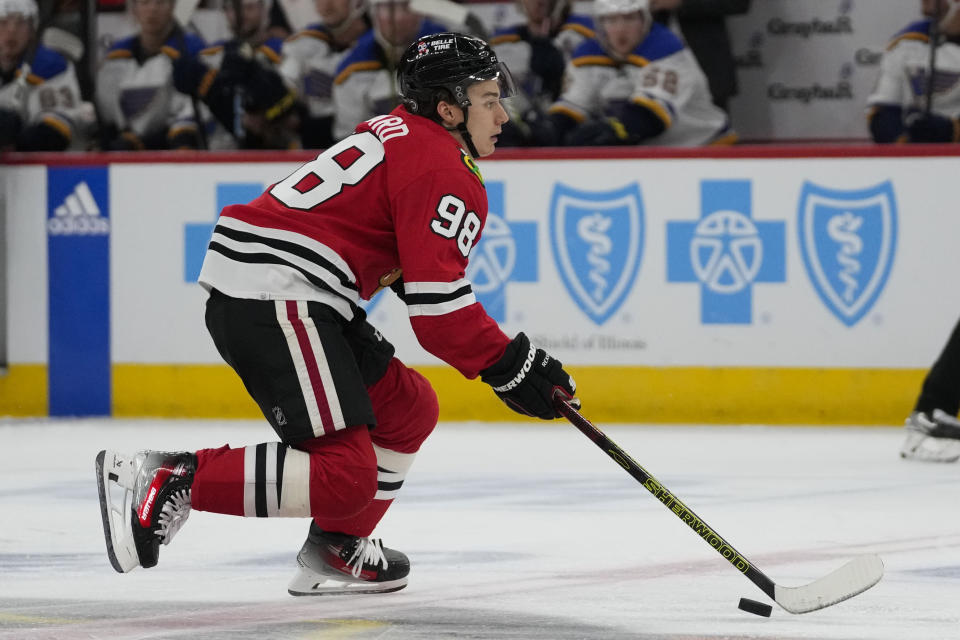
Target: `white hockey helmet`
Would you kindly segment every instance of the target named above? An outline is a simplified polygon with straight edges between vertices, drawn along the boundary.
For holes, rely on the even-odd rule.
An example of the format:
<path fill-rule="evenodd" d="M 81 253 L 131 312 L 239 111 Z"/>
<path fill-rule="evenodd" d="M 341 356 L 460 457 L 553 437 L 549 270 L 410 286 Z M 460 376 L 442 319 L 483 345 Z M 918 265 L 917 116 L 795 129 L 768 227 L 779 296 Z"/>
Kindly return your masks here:
<path fill-rule="evenodd" d="M 593 7 L 593 13 L 595 17 L 609 16 L 614 15 L 627 14 L 639 11 L 645 13 L 645 18 L 649 19 L 650 15 L 649 0 L 594 0 Z"/>
<path fill-rule="evenodd" d="M 0 18 L 4 18 L 13 15 L 20 15 L 29 21 L 33 27 L 37 26 L 38 7 L 35 0 L 0 0 Z"/>

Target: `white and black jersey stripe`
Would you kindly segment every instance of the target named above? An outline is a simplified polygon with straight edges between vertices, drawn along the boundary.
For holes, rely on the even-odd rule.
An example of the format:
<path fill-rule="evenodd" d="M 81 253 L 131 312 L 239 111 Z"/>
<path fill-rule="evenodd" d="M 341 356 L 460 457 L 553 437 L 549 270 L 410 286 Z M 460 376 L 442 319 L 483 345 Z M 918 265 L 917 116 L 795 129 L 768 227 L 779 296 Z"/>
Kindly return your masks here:
<path fill-rule="evenodd" d="M 261 299 L 294 299 L 319 301 L 328 304 L 349 320 L 353 318 L 359 295 L 356 277 L 344 260 L 332 249 L 313 239 L 295 232 L 257 226 L 228 216 L 221 216 L 214 230 L 199 280 L 206 288 L 215 288 L 234 297 Z"/>
<path fill-rule="evenodd" d="M 280 513 L 285 458 L 288 446 L 274 442 L 260 444 L 245 448 L 244 465 L 244 516 L 249 517 L 261 517 L 276 516 Z"/>
<path fill-rule="evenodd" d="M 465 277 L 451 282 L 404 282 L 404 291 L 403 300 L 407 304 L 409 316 L 440 316 L 455 311 L 476 303 L 476 299 L 470 282 Z"/>
<path fill-rule="evenodd" d="M 378 484 L 378 489 L 375 495 L 375 500 L 392 500 L 396 498 L 405 480 L 407 474 L 415 458 L 416 453 L 402 453 L 386 449 L 374 444 L 374 450 L 377 456 Z"/>
<path fill-rule="evenodd" d="M 395 498 L 403 484 L 405 474 L 398 473 L 378 466 L 378 489 L 374 499 L 381 500 L 391 500 Z"/>

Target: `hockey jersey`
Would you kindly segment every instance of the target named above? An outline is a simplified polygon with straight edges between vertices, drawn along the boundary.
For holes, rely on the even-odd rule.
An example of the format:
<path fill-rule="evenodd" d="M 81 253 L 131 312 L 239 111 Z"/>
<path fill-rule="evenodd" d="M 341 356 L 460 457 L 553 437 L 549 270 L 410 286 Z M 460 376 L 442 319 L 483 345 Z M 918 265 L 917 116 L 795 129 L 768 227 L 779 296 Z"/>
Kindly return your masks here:
<path fill-rule="evenodd" d="M 82 100 L 79 86 L 74 66 L 59 53 L 38 44 L 31 62 L 22 61 L 10 75 L 0 75 L 0 108 L 16 112 L 26 126 L 43 122 L 64 138 L 67 145 L 75 149 L 85 148 L 86 133 L 94 124 L 93 106 Z"/>
<path fill-rule="evenodd" d="M 172 60 L 181 54 L 180 49 L 185 48 L 188 55 L 196 55 L 204 46 L 202 39 L 192 34 L 174 35 L 166 41 L 159 54 L 147 58 L 143 52 L 137 35 L 117 41 L 109 51 L 98 73 L 96 97 L 102 123 L 115 126 L 119 131 L 129 131 L 141 139 L 173 139 L 183 130 L 196 130 L 196 119 L 190 97 L 175 90 L 172 77 Z"/>
<path fill-rule="evenodd" d="M 896 34 L 887 47 L 882 59 L 880 72 L 875 89 L 867 99 L 868 113 L 879 107 L 900 107 L 905 113 L 911 109 L 924 110 L 925 101 L 930 53 L 930 20 L 922 20 L 911 24 Z M 953 39 L 946 39 L 937 48 L 935 82 L 933 86 L 933 113 L 954 119 L 960 115 L 960 42 Z"/>
<path fill-rule="evenodd" d="M 237 138 L 229 131 L 204 107 L 203 118 L 208 140 L 208 148 L 214 150 L 237 149 Z M 280 62 L 282 49 L 284 42 L 281 38 L 271 37 L 253 51 L 253 59 L 262 66 L 275 69 Z M 220 41 L 199 51 L 198 58 L 206 66 L 212 69 L 218 69 L 222 67 L 225 50 L 228 41 Z M 236 123 L 235 128 L 242 129 L 242 123 Z M 243 113 L 238 108 L 237 113 Z"/>
<path fill-rule="evenodd" d="M 360 298 L 368 299 L 402 273 L 403 295 L 414 331 L 422 347 L 472 379 L 501 356 L 509 340 L 476 300 L 465 271 L 471 249 L 479 239 L 487 214 L 486 192 L 476 164 L 441 125 L 420 116 L 410 115 L 402 106 L 358 125 L 355 132 L 271 187 L 249 204 L 228 206 L 221 211 L 199 278 L 201 285 L 240 298 L 267 300 L 304 300 L 325 303 L 347 319 L 353 318 Z"/>
<path fill-rule="evenodd" d="M 584 41 L 594 36 L 591 19 L 587 16 L 569 15 L 551 40 L 532 37 L 526 25 L 516 25 L 498 30 L 490 39 L 489 43 L 496 52 L 498 57 L 509 68 L 522 93 L 508 102 L 515 112 L 522 113 L 533 107 L 544 112 L 556 98 L 562 84 L 563 68 L 573 50 Z M 555 57 L 560 70 L 553 71 Z"/>
<path fill-rule="evenodd" d="M 346 52 L 337 50 L 333 36 L 328 28 L 320 22 L 309 26 L 304 30 L 289 37 L 284 43 L 280 72 L 286 80 L 295 86 L 301 99 L 305 104 L 311 117 L 331 117 L 334 112 L 332 93 L 333 82 L 337 68 Z"/>
<path fill-rule="evenodd" d="M 388 62 L 384 50 L 375 37 L 374 30 L 370 29 L 358 39 L 356 44 L 342 59 L 335 72 L 333 92 L 334 112 L 333 136 L 338 140 L 350 134 L 357 123 L 392 109 L 398 103 L 398 89 L 396 85 L 395 71 Z M 446 27 L 425 18 L 415 39 L 423 36 L 446 31 Z"/>
<path fill-rule="evenodd" d="M 597 39 L 587 40 L 575 50 L 567 67 L 564 90 L 560 99 L 548 110 L 552 113 L 561 113 L 579 122 L 616 113 L 616 107 L 628 102 L 644 107 L 664 123 L 664 132 L 647 140 L 645 144 L 671 146 L 691 146 L 729 142 L 735 137 L 730 128 L 728 115 L 713 104 L 706 78 L 692 54 L 671 30 L 655 22 L 647 36 L 624 61 L 618 61 L 609 55 Z"/>

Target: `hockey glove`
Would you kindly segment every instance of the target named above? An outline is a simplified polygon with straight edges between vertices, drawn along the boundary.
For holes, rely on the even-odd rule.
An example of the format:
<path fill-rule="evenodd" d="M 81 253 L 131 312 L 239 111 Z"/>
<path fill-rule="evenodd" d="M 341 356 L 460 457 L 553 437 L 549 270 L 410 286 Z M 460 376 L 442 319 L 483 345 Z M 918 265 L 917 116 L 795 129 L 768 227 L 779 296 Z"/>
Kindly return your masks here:
<path fill-rule="evenodd" d="M 21 151 L 63 151 L 69 146 L 71 140 L 69 136 L 65 136 L 61 131 L 47 121 L 40 121 L 24 128 L 19 137 L 17 145 L 17 149 Z"/>
<path fill-rule="evenodd" d="M 251 66 L 250 72 L 243 82 L 243 105 L 246 112 L 251 113 L 262 113 L 268 122 L 274 122 L 289 114 L 296 104 L 296 92 L 286 84 L 278 72 L 258 64 Z"/>
<path fill-rule="evenodd" d="M 554 406 L 554 392 L 558 387 L 569 396 L 575 395 L 576 385 L 573 379 L 562 367 L 562 363 L 531 344 L 526 335 L 521 332 L 509 343 L 500 359 L 481 373 L 481 379 L 492 386 L 495 393 L 508 407 L 519 413 L 547 420 L 561 417 Z M 574 401 L 573 405 L 579 408 L 579 401 Z"/>
<path fill-rule="evenodd" d="M 11 150 L 15 147 L 17 139 L 23 128 L 23 122 L 21 116 L 15 111 L 10 109 L 0 108 L 0 150 Z"/>
<path fill-rule="evenodd" d="M 188 95 L 201 95 L 200 87 L 204 82 L 205 76 L 212 70 L 194 56 L 183 54 L 174 59 L 172 66 L 173 68 L 172 76 L 175 89 L 181 93 Z"/>
<path fill-rule="evenodd" d="M 586 122 L 576 127 L 566 138 L 566 145 L 571 146 L 609 146 L 630 144 L 630 136 L 625 126 L 617 118 L 604 118 Z"/>
<path fill-rule="evenodd" d="M 951 142 L 957 142 L 958 121 L 950 118 L 933 114 L 926 114 L 914 113 L 907 116 L 907 133 L 910 141 L 920 143 Z"/>

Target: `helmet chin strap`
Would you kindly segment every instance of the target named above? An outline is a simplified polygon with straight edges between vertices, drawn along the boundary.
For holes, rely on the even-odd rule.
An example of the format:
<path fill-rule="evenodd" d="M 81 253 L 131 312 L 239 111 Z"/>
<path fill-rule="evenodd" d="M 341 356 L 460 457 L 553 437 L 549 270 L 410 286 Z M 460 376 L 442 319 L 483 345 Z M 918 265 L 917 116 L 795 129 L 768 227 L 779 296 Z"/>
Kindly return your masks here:
<path fill-rule="evenodd" d="M 458 123 L 454 129 L 448 128 L 449 132 L 455 130 L 459 133 L 465 144 L 472 158 L 479 159 L 479 154 L 472 140 L 472 137 L 466 127 L 469 110 L 469 105 L 465 107 L 461 107 L 464 118 L 462 122 Z"/>

